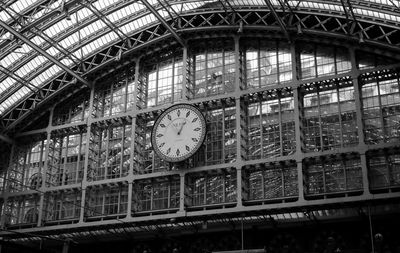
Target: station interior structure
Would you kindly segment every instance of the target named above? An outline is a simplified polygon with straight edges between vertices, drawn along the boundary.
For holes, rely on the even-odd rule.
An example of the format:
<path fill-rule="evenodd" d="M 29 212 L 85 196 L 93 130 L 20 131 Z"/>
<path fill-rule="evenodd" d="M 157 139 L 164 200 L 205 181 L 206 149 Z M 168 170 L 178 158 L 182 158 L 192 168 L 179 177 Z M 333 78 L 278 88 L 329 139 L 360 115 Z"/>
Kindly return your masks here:
<path fill-rule="evenodd" d="M 400 253 L 400 2 L 396 0 L 204 0 L 2 0 L 0 6 L 0 252 L 62 252 L 199 253 L 254 249 L 264 252 L 327 252 Z M 191 104 L 200 109 L 206 119 L 207 131 L 204 143 L 192 157 L 180 163 L 165 162 L 155 154 L 151 145 L 151 133 L 154 122 L 165 109 L 180 103 Z"/>

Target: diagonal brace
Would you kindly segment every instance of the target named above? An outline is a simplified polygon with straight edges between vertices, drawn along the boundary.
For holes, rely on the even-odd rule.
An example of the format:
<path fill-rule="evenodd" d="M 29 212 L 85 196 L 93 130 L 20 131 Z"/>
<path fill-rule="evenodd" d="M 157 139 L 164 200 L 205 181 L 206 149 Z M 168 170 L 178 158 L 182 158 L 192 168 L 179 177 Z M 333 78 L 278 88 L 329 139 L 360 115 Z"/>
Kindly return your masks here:
<path fill-rule="evenodd" d="M 18 38 L 32 48 L 32 49 L 41 54 L 50 61 L 71 75 L 84 84 L 89 87 L 91 86 L 89 82 L 81 76 L 79 75 L 69 68 L 52 56 L 38 46 L 32 42 L 27 38 L 18 32 L 14 30 L 14 29 L 4 22 L 0 20 L 0 26 L 12 34 L 17 38 Z"/>
<path fill-rule="evenodd" d="M 265 0 L 266 3 L 268 7 L 271 11 L 274 17 L 278 23 L 282 31 L 289 42 L 291 41 L 290 38 L 290 37 L 285 25 L 282 20 L 278 15 L 270 0 Z"/>
<path fill-rule="evenodd" d="M 157 11 L 147 0 L 141 0 L 144 5 L 148 8 L 165 27 L 167 29 L 168 29 L 178 42 L 184 47 L 186 46 L 186 44 L 182 38 L 176 32 L 166 21 Z"/>
<path fill-rule="evenodd" d="M 41 89 L 40 88 L 30 83 L 16 74 L 0 65 L 0 72 L 4 73 L 5 75 L 10 77 L 16 81 L 29 89 L 33 92 L 39 91 Z M 16 92 L 20 87 L 19 86 L 15 89 L 16 88 L 10 88 L 8 89 L 0 95 L 0 104 L 2 103 Z"/>

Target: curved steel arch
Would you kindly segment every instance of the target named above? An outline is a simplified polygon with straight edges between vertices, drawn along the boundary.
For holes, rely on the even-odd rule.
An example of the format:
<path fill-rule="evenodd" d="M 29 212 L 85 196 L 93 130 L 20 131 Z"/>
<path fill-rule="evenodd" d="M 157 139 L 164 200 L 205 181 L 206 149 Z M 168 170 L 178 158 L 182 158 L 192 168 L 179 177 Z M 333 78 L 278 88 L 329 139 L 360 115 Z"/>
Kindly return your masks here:
<path fill-rule="evenodd" d="M 233 25 L 229 16 L 233 13 L 214 8 L 201 11 L 189 11 L 179 16 L 179 22 L 168 20 L 171 26 L 178 30 L 184 36 L 188 33 L 199 31 L 222 30 L 236 30 L 240 27 L 240 23 L 244 23 L 244 30 L 261 30 L 279 32 L 279 25 L 275 19 L 271 17 L 271 11 L 264 9 L 257 9 L 253 7 L 249 7 L 245 9 L 235 11 L 236 16 Z M 294 13 L 279 11 L 277 12 L 286 23 L 291 35 L 295 35 L 297 23 L 306 34 L 311 34 L 324 35 L 328 37 L 338 37 L 355 41 L 358 37 L 351 36 L 344 28 L 348 26 L 348 23 L 344 16 L 336 15 L 330 13 L 310 12 L 300 11 Z M 71 76 L 64 72 L 63 74 L 43 86 L 40 91 L 28 96 L 22 101 L 11 108 L 5 113 L 1 119 L 3 131 L 7 131 L 13 128 L 34 111 L 38 105 L 45 103 L 47 100 L 61 93 L 70 86 L 75 85 Z M 113 62 L 120 48 L 124 46 L 124 41 L 117 42 L 86 58 L 81 66 L 75 66 L 71 69 L 77 71 L 85 70 L 85 76 L 89 76 Z M 381 30 L 383 26 L 380 23 L 364 22 L 359 21 L 361 26 L 353 32 L 356 34 L 361 31 L 368 34 L 366 40 L 367 44 L 375 45 L 392 50 L 400 51 L 398 44 L 391 44 L 384 40 L 387 37 L 395 37 L 399 30 L 391 26 L 385 26 L 386 32 Z M 171 38 L 171 34 L 160 24 L 156 24 L 130 36 L 132 46 L 124 52 L 124 55 L 132 54 L 144 47 L 149 46 L 167 38 Z M 371 32 L 374 28 L 377 31 Z M 382 33 L 375 33 L 380 30 Z M 329 23 L 329 27 L 325 24 Z"/>
<path fill-rule="evenodd" d="M 68 28 L 70 31 L 67 33 L 63 33 L 61 37 L 58 33 L 56 41 L 60 41 L 65 38 L 72 33 L 80 29 L 84 26 L 88 24 L 98 20 L 93 16 L 88 17 L 88 22 L 83 22 L 78 26 L 72 28 Z M 41 26 L 36 28 L 36 29 L 40 28 L 43 29 L 50 26 L 58 21 L 63 18 L 63 15 L 58 15 L 55 19 L 51 19 L 54 15 L 54 11 L 50 11 L 46 20 L 42 18 L 40 20 L 48 21 L 49 18 L 50 20 L 49 22 L 44 22 Z M 122 0 L 111 6 L 113 7 L 106 10 L 110 13 L 119 9 L 132 3 L 131 1 L 127 0 Z M 17 85 L 12 87 L 2 94 L 0 96 L 3 100 L 11 95 L 22 87 Z M 31 57 L 23 57 L 19 63 L 12 69 L 17 69 L 21 67 L 38 55 L 36 54 L 32 54 Z M 68 2 L 68 8 L 75 7 L 71 12 L 75 12 L 82 8 L 78 1 L 73 0 Z M 48 64 L 42 67 L 42 71 L 37 71 L 28 76 L 28 81 L 35 77 L 47 69 L 52 64 Z M 306 8 L 297 6 L 296 10 L 306 10 L 309 12 L 313 10 L 319 13 L 324 12 L 323 9 L 311 8 Z M 352 4 L 357 7 L 363 4 L 364 8 L 373 4 L 371 2 L 363 1 L 357 1 Z M 29 32 L 29 27 L 34 27 L 38 20 L 34 20 L 34 21 L 25 26 L 21 29 L 21 32 Z M 388 39 L 388 35 L 396 32 L 390 31 L 386 32 L 381 29 L 382 33 L 378 38 L 385 38 L 389 43 L 392 42 Z M 266 6 L 239 6 L 235 6 L 238 11 L 243 9 L 250 8 L 262 8 Z M 394 7 L 391 8 L 385 5 L 381 5 L 382 9 L 388 12 L 395 14 Z M 273 7 L 285 14 L 285 8 L 281 5 Z M 76 50 L 85 45 L 86 44 L 75 44 L 75 47 L 69 48 L 72 50 Z M 313 2 L 323 4 L 327 4 L 327 2 L 322 2 L 319 0 L 312 0 L 306 2 Z M 336 2 L 328 2 L 329 4 L 334 5 L 340 6 L 340 2 Z M 91 38 L 91 40 L 94 40 L 102 35 L 98 34 Z M 35 14 L 39 11 L 33 7 L 33 11 L 31 13 Z M 332 15 L 332 11 L 325 11 L 327 14 Z M 338 12 L 337 15 L 341 15 L 344 13 Z M 367 16 L 361 18 L 366 20 Z M 53 3 L 52 1 L 44 2 L 49 3 Z M 363 30 L 363 27 L 357 30 Z M 46 48 L 51 47 L 48 44 Z M 26 14 L 30 13 L 28 10 Z M 232 11 L 236 14 L 235 10 Z M 31 35 L 32 38 L 35 35 Z M 3 77 L 2 81 L 6 77 Z M 366 37 L 369 38 L 368 34 Z M 141 12 L 139 10 L 138 14 Z M 293 15 L 293 12 L 290 14 Z M 384 24 L 384 21 L 381 23 Z M 371 27 L 367 27 L 368 29 Z M 160 6 L 157 7 L 161 8 Z"/>

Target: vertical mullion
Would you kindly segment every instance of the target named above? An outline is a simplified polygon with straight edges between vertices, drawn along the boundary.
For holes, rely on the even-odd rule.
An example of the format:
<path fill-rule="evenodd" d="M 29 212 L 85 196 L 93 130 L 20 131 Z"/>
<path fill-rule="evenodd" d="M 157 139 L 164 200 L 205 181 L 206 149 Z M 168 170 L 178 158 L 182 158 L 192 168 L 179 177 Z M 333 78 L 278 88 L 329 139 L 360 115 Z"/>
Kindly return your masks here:
<path fill-rule="evenodd" d="M 225 106 L 222 106 L 221 110 L 222 110 L 222 140 L 221 147 L 222 163 L 225 163 L 225 108 L 226 110 Z"/>
<path fill-rule="evenodd" d="M 264 142 L 263 119 L 263 112 L 262 107 L 263 109 L 263 103 L 262 99 L 258 102 L 259 104 L 259 113 L 260 113 L 259 117 L 259 121 L 260 137 L 260 158 L 264 158 Z"/>
<path fill-rule="evenodd" d="M 204 177 L 204 194 L 203 201 L 203 205 L 206 205 L 207 203 L 207 187 L 208 189 L 207 185 L 208 187 L 207 180 L 208 182 L 208 177 L 206 174 Z"/>
<path fill-rule="evenodd" d="M 317 45 L 314 45 L 314 65 L 315 73 L 315 77 L 312 78 L 318 78 L 318 70 L 317 55 L 317 49 L 318 49 Z"/>
<path fill-rule="evenodd" d="M 343 134 L 343 130 L 341 114 L 342 114 L 341 107 L 340 95 L 340 91 L 339 87 L 335 87 L 337 88 L 335 89 L 338 103 L 338 109 L 339 123 L 340 139 L 340 147 L 344 147 Z"/>
<path fill-rule="evenodd" d="M 171 87 L 172 85 L 171 90 L 172 90 L 171 95 L 171 103 L 174 103 L 175 101 L 175 95 L 174 97 L 175 89 L 175 66 L 176 62 L 175 61 L 175 57 L 173 57 L 172 62 L 171 80 Z"/>
<path fill-rule="evenodd" d="M 153 210 L 154 192 L 154 183 L 152 180 L 151 184 L 150 199 L 150 210 Z"/>
<path fill-rule="evenodd" d="M 115 83 L 114 81 L 111 85 L 110 94 L 110 102 L 109 115 L 105 115 L 107 116 L 112 115 L 113 108 L 114 104 L 113 102 L 114 94 L 114 87 Z"/>
<path fill-rule="evenodd" d="M 121 186 L 118 187 L 117 198 L 117 214 L 120 214 L 121 196 L 122 192 Z"/>
<path fill-rule="evenodd" d="M 60 194 L 60 199 L 58 200 L 60 204 L 60 208 L 58 216 L 58 219 L 61 219 L 62 217 L 63 202 L 62 200 L 63 198 L 63 193 Z"/>
<path fill-rule="evenodd" d="M 222 67 L 221 82 L 222 82 L 221 84 L 222 94 L 226 93 L 225 92 L 225 69 L 226 71 L 225 64 L 225 58 L 226 52 L 224 48 L 222 51 Z M 218 90 L 217 94 L 221 94 Z M 236 90 L 236 87 L 235 88 Z"/>
<path fill-rule="evenodd" d="M 277 67 L 276 65 L 277 71 L 277 79 L 279 85 L 280 82 L 280 74 L 279 59 L 279 45 L 278 41 L 275 42 L 276 50 L 276 59 Z"/>
<path fill-rule="evenodd" d="M 205 74 L 205 89 L 204 96 L 207 97 L 208 95 L 208 83 L 207 85 L 208 81 L 207 83 L 208 69 L 208 51 L 206 48 L 205 55 L 205 62 L 204 60 L 205 68 L 204 66 Z"/>
<path fill-rule="evenodd" d="M 257 63 L 258 77 L 258 81 L 259 87 L 257 88 L 261 88 L 263 85 L 261 81 L 262 80 L 261 77 L 261 58 L 260 60 L 261 56 L 261 44 L 259 38 L 257 41 L 258 48 L 257 49 Z M 247 67 L 247 64 L 246 65 Z"/>
<path fill-rule="evenodd" d="M 281 174 L 281 182 L 282 188 L 281 193 L 282 191 L 282 197 L 285 197 L 285 187 L 284 172 L 284 168 L 282 167 L 280 168 Z"/>
<path fill-rule="evenodd" d="M 123 164 L 124 156 L 125 143 L 126 125 L 124 125 L 120 127 L 122 132 L 121 141 L 120 157 L 119 172 L 119 176 L 122 177 Z"/>
<path fill-rule="evenodd" d="M 105 160 L 104 164 L 105 166 L 104 175 L 104 179 L 107 179 L 108 175 L 109 162 L 109 152 L 110 146 L 109 148 L 110 143 L 111 133 L 113 129 L 113 128 L 108 126 L 104 131 L 107 133 L 107 138 L 106 136 L 105 141 L 103 138 L 103 142 L 105 145 L 105 151 L 104 149 L 105 155 L 106 153 Z"/>
<path fill-rule="evenodd" d="M 105 204 L 106 195 L 107 195 L 105 191 L 104 190 L 103 188 L 101 191 L 102 196 L 101 194 L 102 198 L 101 215 L 103 216 L 107 215 L 105 213 L 105 206 L 106 202 Z"/>
<path fill-rule="evenodd" d="M 321 163 L 322 170 L 323 174 L 322 173 L 323 178 L 321 179 L 323 179 L 324 193 L 325 194 L 327 193 L 326 182 L 326 168 L 325 163 Z"/>
<path fill-rule="evenodd" d="M 83 133 L 80 133 L 79 136 L 79 142 L 78 146 L 79 144 L 78 150 L 77 163 L 75 167 L 76 169 L 75 174 L 75 178 L 74 183 L 78 183 L 79 177 L 79 172 L 81 160 L 82 147 L 83 139 Z"/>
<path fill-rule="evenodd" d="M 189 60 L 187 46 L 184 46 L 183 49 L 182 69 L 182 80 L 181 95 L 181 99 L 183 100 L 187 100 L 187 88 L 188 84 L 187 82 L 190 77 L 190 73 L 192 73 L 192 71 L 188 71 L 188 58 Z M 189 88 L 192 89 L 193 87 Z"/>
<path fill-rule="evenodd" d="M 222 176 L 222 196 L 223 194 L 222 199 L 222 203 L 225 203 L 226 201 L 226 188 L 225 184 L 227 179 L 226 178 L 227 174 L 225 173 L 223 173 Z"/>
<path fill-rule="evenodd" d="M 128 82 L 129 84 L 128 79 L 128 71 L 125 72 L 124 82 L 125 92 L 123 96 L 123 105 L 124 109 L 123 112 L 127 112 L 128 104 Z"/>
<path fill-rule="evenodd" d="M 323 142 L 323 124 L 321 114 L 321 107 L 320 94 L 320 90 L 318 86 L 317 91 L 317 98 L 318 114 L 319 124 L 320 142 L 320 150 L 318 151 L 323 151 L 323 150 L 325 146 Z"/>
<path fill-rule="evenodd" d="M 261 180 L 262 194 L 262 198 L 264 199 L 266 198 L 265 185 L 265 177 L 266 171 L 261 171 Z"/>
<path fill-rule="evenodd" d="M 283 156 L 283 137 L 282 120 L 282 114 L 281 99 L 281 95 L 282 94 L 278 93 L 278 100 L 279 116 L 279 127 L 280 149 L 280 156 Z"/>
<path fill-rule="evenodd" d="M 159 101 L 158 102 L 159 88 L 159 63 L 157 63 L 156 66 L 156 77 L 155 84 L 156 82 L 155 89 L 155 106 L 157 106 Z M 147 90 L 149 87 L 149 76 L 147 73 L 147 87 L 148 85 Z"/>
<path fill-rule="evenodd" d="M 343 159 L 342 161 L 344 173 L 344 184 L 346 192 L 348 190 L 347 183 L 348 165 L 346 164 L 346 160 Z"/>
<path fill-rule="evenodd" d="M 66 168 L 67 160 L 68 156 L 69 144 L 70 136 L 66 136 L 65 139 L 66 137 L 66 146 L 65 144 L 66 149 L 64 150 L 66 150 L 61 172 L 62 172 L 60 185 L 64 185 L 65 180 Z"/>

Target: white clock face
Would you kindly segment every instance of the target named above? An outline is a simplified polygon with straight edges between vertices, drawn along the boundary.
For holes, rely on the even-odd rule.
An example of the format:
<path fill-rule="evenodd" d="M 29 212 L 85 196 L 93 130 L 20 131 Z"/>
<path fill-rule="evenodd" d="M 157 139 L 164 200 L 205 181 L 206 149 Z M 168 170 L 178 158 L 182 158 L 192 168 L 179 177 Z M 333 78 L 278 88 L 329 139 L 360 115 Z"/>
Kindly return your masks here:
<path fill-rule="evenodd" d="M 152 143 L 154 151 L 164 160 L 170 162 L 177 162 L 182 161 L 193 155 L 200 147 L 205 137 L 205 133 L 206 129 L 204 116 L 202 114 L 196 107 L 186 104 L 179 104 L 171 107 L 162 113 L 156 121 L 152 133 Z"/>

